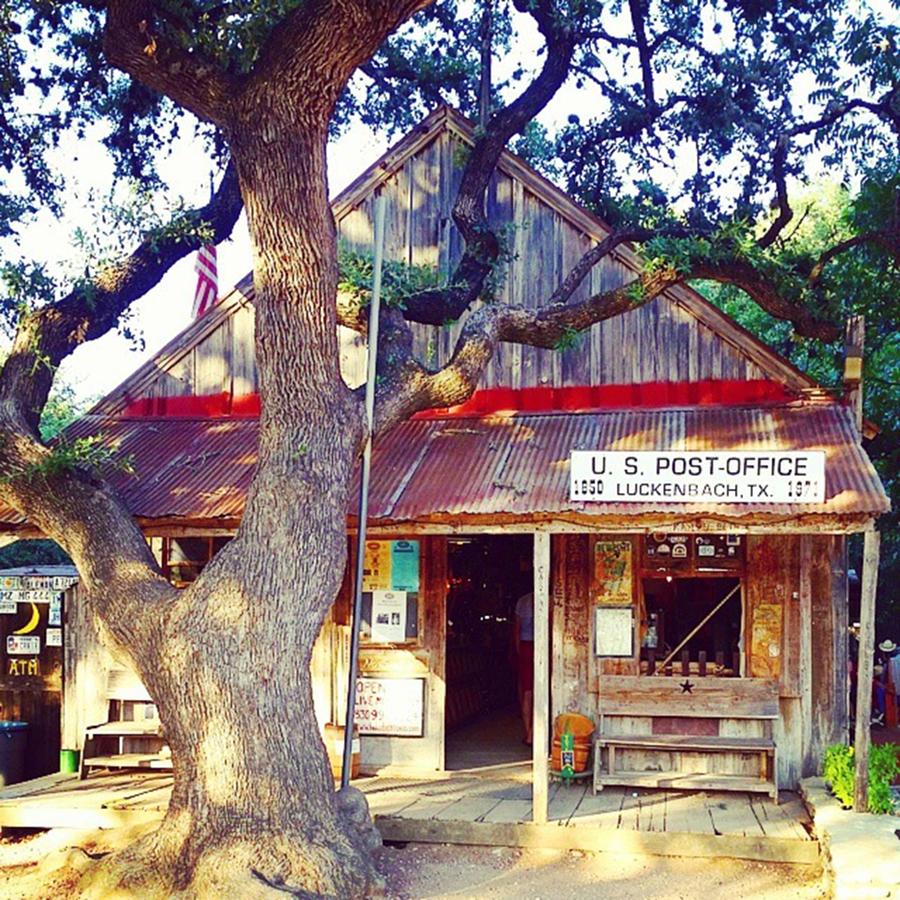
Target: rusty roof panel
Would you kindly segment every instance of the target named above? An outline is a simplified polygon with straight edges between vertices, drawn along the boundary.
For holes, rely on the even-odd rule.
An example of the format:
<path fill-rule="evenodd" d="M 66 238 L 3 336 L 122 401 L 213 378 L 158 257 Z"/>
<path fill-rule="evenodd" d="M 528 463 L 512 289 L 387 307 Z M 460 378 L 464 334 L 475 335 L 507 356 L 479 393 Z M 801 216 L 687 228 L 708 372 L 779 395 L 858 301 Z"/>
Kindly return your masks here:
<path fill-rule="evenodd" d="M 679 450 L 822 449 L 826 451 L 826 500 L 824 504 L 664 504 L 664 512 L 743 516 L 753 515 L 786 517 L 800 515 L 873 516 L 887 511 L 890 506 L 875 470 L 859 443 L 848 409 L 835 403 L 801 403 L 767 407 L 717 408 L 713 407 L 533 415 L 516 414 L 409 421 L 375 443 L 369 508 L 371 520 L 402 522 L 453 516 L 551 516 L 574 512 L 590 515 L 638 516 L 662 511 L 657 503 L 574 503 L 569 500 L 569 458 L 572 450 Z M 249 418 L 126 418 L 79 421 L 74 434 L 102 433 L 119 458 L 130 460 L 133 473 L 116 467 L 107 474 L 132 512 L 142 519 L 216 520 L 240 518 L 256 463 L 257 420 Z M 9 525 L 22 520 L 8 509 L 0 518 Z"/>

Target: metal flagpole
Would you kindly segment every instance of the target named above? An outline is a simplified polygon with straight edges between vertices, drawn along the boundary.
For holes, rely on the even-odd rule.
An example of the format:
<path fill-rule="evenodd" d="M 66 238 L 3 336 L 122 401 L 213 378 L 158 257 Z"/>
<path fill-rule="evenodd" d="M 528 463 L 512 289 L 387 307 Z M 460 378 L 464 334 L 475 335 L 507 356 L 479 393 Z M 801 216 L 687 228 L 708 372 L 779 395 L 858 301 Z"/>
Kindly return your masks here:
<path fill-rule="evenodd" d="M 365 546 L 375 398 L 375 380 L 377 357 L 385 213 L 385 196 L 379 193 L 375 204 L 374 265 L 372 295 L 369 314 L 367 349 L 367 376 L 365 398 L 365 410 L 368 433 L 363 453 L 358 511 L 358 529 L 355 576 L 354 605 L 351 626 L 347 703 L 345 722 L 341 782 L 341 788 L 349 786 L 352 758 L 352 742 L 359 648 L 359 635 L 361 620 Z"/>

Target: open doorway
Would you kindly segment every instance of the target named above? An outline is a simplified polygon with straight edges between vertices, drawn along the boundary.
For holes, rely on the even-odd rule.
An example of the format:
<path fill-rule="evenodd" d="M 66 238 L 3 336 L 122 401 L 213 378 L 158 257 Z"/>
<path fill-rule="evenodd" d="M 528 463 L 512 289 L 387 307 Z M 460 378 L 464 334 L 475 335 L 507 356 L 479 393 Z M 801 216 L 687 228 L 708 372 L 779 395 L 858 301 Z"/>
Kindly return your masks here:
<path fill-rule="evenodd" d="M 449 771 L 526 761 L 531 758 L 531 748 L 526 744 L 521 708 L 521 689 L 527 685 L 530 667 L 524 657 L 534 652 L 530 643 L 517 658 L 516 646 L 517 601 L 533 592 L 533 544 L 531 535 L 502 535 L 452 539 L 449 544 L 449 584 L 447 602 L 446 682 L 445 724 L 446 736 L 445 766 Z M 520 612 L 528 605 L 519 603 Z"/>

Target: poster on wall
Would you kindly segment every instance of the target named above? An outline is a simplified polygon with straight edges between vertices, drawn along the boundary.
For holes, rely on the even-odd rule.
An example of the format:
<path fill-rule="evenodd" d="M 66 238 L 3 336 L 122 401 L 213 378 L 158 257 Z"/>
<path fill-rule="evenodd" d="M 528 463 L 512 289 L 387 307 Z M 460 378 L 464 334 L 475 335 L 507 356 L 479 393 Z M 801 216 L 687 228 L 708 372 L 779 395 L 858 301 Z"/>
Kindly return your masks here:
<path fill-rule="evenodd" d="M 374 643 L 399 643 L 406 641 L 407 613 L 407 592 L 395 591 L 376 591 L 372 592 L 371 638 Z"/>
<path fill-rule="evenodd" d="M 615 607 L 601 606 L 595 608 L 595 656 L 599 657 L 630 658 L 634 656 L 634 619 L 632 607 Z"/>
<path fill-rule="evenodd" d="M 781 662 L 782 605 L 770 603 L 759 603 L 753 610 L 751 629 L 750 655 L 751 659 L 750 668 L 750 677 L 779 678 Z"/>
<path fill-rule="evenodd" d="M 415 594 L 419 589 L 419 542 L 402 540 L 392 541 L 374 541 L 367 541 L 364 561 L 363 592 L 386 591 L 401 591 Z"/>
<path fill-rule="evenodd" d="M 363 591 L 368 592 L 391 589 L 391 542 L 383 541 L 367 541 L 365 550 L 363 584 Z"/>
<path fill-rule="evenodd" d="M 418 541 L 391 541 L 391 591 L 418 592 L 419 588 L 419 546 Z"/>
<path fill-rule="evenodd" d="M 60 647 L 63 645 L 62 636 L 62 628 L 46 628 L 45 641 L 47 647 Z"/>
<path fill-rule="evenodd" d="M 17 600 L 9 596 L 9 592 L 4 592 L 0 591 L 0 614 L 15 614 L 17 611 Z"/>
<path fill-rule="evenodd" d="M 594 581 L 595 601 L 599 604 L 615 606 L 628 605 L 632 603 L 632 545 L 630 541 L 597 541 L 594 546 Z"/>
<path fill-rule="evenodd" d="M 354 721 L 361 735 L 370 735 L 412 737 L 422 737 L 424 733 L 424 678 L 392 678 L 362 677 L 357 680 L 357 694 Z"/>
<path fill-rule="evenodd" d="M 53 626 L 60 626 L 62 623 L 62 602 L 60 597 L 50 602 L 48 616 L 48 625 Z"/>

